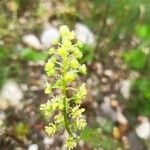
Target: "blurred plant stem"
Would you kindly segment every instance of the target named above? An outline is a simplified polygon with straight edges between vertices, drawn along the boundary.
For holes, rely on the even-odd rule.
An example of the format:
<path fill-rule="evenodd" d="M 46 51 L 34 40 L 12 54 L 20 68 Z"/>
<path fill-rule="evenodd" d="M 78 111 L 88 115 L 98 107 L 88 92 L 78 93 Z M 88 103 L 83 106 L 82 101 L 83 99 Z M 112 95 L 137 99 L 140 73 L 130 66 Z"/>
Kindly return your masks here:
<path fill-rule="evenodd" d="M 102 59 L 105 52 L 103 51 L 105 50 L 100 50 L 100 49 L 99 45 L 102 38 L 101 38 L 103 35 L 106 28 L 105 29 L 106 25 L 106 20 L 109 14 L 109 11 L 110 5 L 108 1 L 106 1 L 105 6 L 106 8 L 101 22 L 101 19 L 98 24 L 99 24 L 100 28 L 98 34 L 97 32 L 96 40 L 95 53 L 99 55 L 96 56 L 99 57 Z M 102 21 L 102 26 L 101 24 Z"/>

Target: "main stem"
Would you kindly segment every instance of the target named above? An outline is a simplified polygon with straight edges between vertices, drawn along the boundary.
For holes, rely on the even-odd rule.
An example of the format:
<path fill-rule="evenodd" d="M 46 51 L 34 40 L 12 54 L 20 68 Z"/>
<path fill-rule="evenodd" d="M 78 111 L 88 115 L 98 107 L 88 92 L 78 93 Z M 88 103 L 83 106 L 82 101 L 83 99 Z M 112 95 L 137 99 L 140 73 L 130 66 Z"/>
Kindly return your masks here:
<path fill-rule="evenodd" d="M 73 135 L 69 126 L 67 114 L 67 107 L 66 109 L 67 105 L 67 97 L 66 90 L 66 86 L 65 84 L 63 92 L 64 96 L 63 105 L 64 105 L 63 112 L 64 117 L 65 127 L 67 131 L 70 136 L 74 136 Z"/>
<path fill-rule="evenodd" d="M 64 80 L 63 89 L 63 96 L 64 94 L 63 105 L 64 105 L 63 112 L 64 117 L 65 127 L 69 135 L 69 136 L 73 137 L 73 135 L 69 126 L 68 118 L 67 113 L 67 84 Z M 63 73 L 63 78 L 64 76 L 65 75 L 67 71 L 65 65 L 65 60 L 64 63 L 63 70 L 64 68 Z"/>

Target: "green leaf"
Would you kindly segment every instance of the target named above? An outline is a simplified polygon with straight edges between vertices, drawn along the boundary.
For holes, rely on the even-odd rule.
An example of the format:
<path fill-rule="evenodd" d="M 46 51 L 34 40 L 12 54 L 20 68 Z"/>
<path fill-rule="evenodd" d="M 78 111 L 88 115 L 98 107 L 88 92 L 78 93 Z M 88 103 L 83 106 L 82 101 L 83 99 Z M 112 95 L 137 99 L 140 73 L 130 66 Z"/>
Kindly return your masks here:
<path fill-rule="evenodd" d="M 134 50 L 127 52 L 124 53 L 124 59 L 126 63 L 127 63 L 130 68 L 131 66 L 131 69 L 140 70 L 144 69 L 144 66 L 145 68 L 147 58 L 145 53 L 140 49 L 135 49 L 137 50 Z"/>
<path fill-rule="evenodd" d="M 26 60 L 27 61 L 40 61 L 41 60 L 45 61 L 47 59 L 48 55 L 46 52 L 38 52 L 30 48 L 26 48 L 22 50 L 21 55 L 22 59 Z"/>
<path fill-rule="evenodd" d="M 131 99 L 127 104 L 127 110 L 131 113 L 135 115 L 139 115 L 139 114 L 141 115 L 148 116 L 149 118 L 150 114 L 150 108 L 149 110 L 150 106 L 150 79 L 142 79 L 138 78 L 140 79 L 135 80 L 132 85 L 131 95 Z"/>
<path fill-rule="evenodd" d="M 20 136 L 23 136 L 28 134 L 29 132 L 29 128 L 25 123 L 21 122 L 20 122 L 16 125 L 15 129 L 15 133 Z"/>
<path fill-rule="evenodd" d="M 145 39 L 149 39 L 150 37 L 150 25 L 137 25 L 136 29 L 136 33 L 140 38 Z"/>

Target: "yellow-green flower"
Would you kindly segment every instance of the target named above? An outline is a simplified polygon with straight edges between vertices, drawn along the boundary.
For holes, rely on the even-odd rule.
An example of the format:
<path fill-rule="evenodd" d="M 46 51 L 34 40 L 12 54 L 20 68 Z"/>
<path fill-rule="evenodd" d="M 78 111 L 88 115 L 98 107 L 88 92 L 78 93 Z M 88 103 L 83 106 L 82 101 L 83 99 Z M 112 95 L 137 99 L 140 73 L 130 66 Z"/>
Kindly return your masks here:
<path fill-rule="evenodd" d="M 67 72 L 64 76 L 65 83 L 66 82 L 68 83 L 74 81 L 76 77 L 76 73 L 74 71 L 71 71 Z"/>
<path fill-rule="evenodd" d="M 55 123 L 60 124 L 64 124 L 64 119 L 63 114 L 60 113 L 58 114 L 54 117 Z"/>
<path fill-rule="evenodd" d="M 55 125 L 51 123 L 51 124 L 48 125 L 50 126 L 45 126 L 45 130 L 49 136 L 51 136 L 55 134 L 57 130 L 57 129 L 56 125 Z"/>
<path fill-rule="evenodd" d="M 79 48 L 83 48 L 83 43 L 79 41 L 77 41 L 76 46 Z"/>
<path fill-rule="evenodd" d="M 55 49 L 54 48 L 50 48 L 48 52 L 50 55 L 54 54 L 55 53 Z"/>
<path fill-rule="evenodd" d="M 65 25 L 64 25 L 60 27 L 60 33 L 62 37 L 68 34 L 69 32 L 70 34 L 69 28 Z"/>
<path fill-rule="evenodd" d="M 84 129 L 85 128 L 87 124 L 85 119 L 81 118 L 77 118 L 76 123 L 77 128 L 80 130 Z"/>
<path fill-rule="evenodd" d="M 64 40 L 62 44 L 63 47 L 69 52 L 72 48 L 73 47 L 71 41 L 67 40 Z"/>
<path fill-rule="evenodd" d="M 84 82 L 77 90 L 76 94 L 74 95 L 74 99 L 76 104 L 81 104 L 82 100 L 83 99 L 84 99 L 87 94 L 86 86 Z"/>
<path fill-rule="evenodd" d="M 69 137 L 66 143 L 66 147 L 67 146 L 69 150 L 74 149 L 72 148 L 76 147 L 77 144 L 74 138 L 73 137 Z"/>
<path fill-rule="evenodd" d="M 48 102 L 40 105 L 40 111 L 41 109 L 44 113 L 46 118 L 47 117 L 50 117 L 52 113 L 52 106 L 50 102 L 48 100 Z"/>
<path fill-rule="evenodd" d="M 45 94 L 50 94 L 52 91 L 52 87 L 49 83 L 49 86 L 48 84 L 45 90 Z"/>
<path fill-rule="evenodd" d="M 58 54 L 63 58 L 67 56 L 68 54 L 67 50 L 66 49 L 61 47 L 61 48 L 58 49 Z"/>
<path fill-rule="evenodd" d="M 85 74 L 86 74 L 86 68 L 85 64 L 84 64 L 80 66 L 79 71 L 80 73 Z"/>
<path fill-rule="evenodd" d="M 86 65 L 81 65 L 79 60 L 83 56 L 80 50 L 84 45 L 79 41 L 75 43 L 75 34 L 72 30 L 71 32 L 68 27 L 64 25 L 60 27 L 60 39 L 54 40 L 53 43 L 55 47 L 50 48 L 48 53 L 50 54 L 51 58 L 47 62 L 45 66 L 45 70 L 48 77 L 50 77 L 51 84 L 48 83 L 45 89 L 45 94 L 50 94 L 51 99 L 45 103 L 40 106 L 40 110 L 42 110 L 44 114 L 47 119 L 53 118 L 52 123 L 46 126 L 45 125 L 45 130 L 49 136 L 51 136 L 64 129 L 68 132 L 68 137 L 66 141 L 66 145 L 69 150 L 73 149 L 77 144 L 78 135 L 78 131 L 82 129 L 86 126 L 86 121 L 83 117 L 84 108 L 81 108 L 81 104 L 87 93 L 86 88 L 84 83 L 77 88 L 71 87 L 76 79 L 79 73 L 86 74 Z"/>
<path fill-rule="evenodd" d="M 72 51 L 73 51 L 74 56 L 78 59 L 81 59 L 83 56 L 81 51 L 80 53 L 80 50 L 76 47 L 74 47 Z"/>
<path fill-rule="evenodd" d="M 79 66 L 79 61 L 78 63 L 77 59 L 73 59 L 75 58 L 71 59 L 70 64 L 70 66 L 74 69 L 78 68 Z"/>
<path fill-rule="evenodd" d="M 79 106 L 75 106 L 72 110 L 72 113 L 71 111 L 72 118 L 78 118 L 82 117 L 82 113 L 86 110 L 83 108 L 79 108 Z"/>

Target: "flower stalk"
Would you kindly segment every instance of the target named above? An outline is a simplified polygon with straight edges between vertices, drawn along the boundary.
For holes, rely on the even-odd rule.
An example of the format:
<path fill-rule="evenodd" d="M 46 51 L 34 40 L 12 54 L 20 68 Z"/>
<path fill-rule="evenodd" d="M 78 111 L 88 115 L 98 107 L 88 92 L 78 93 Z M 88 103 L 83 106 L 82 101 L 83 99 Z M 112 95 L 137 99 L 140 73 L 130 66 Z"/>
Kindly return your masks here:
<path fill-rule="evenodd" d="M 52 136 L 65 129 L 68 133 L 68 137 L 66 142 L 66 146 L 67 146 L 69 150 L 74 148 L 77 144 L 77 142 L 79 138 L 78 134 L 77 134 L 79 130 L 82 130 L 86 125 L 86 121 L 83 116 L 83 114 L 82 113 L 86 110 L 83 108 L 81 108 L 82 101 L 85 97 L 87 93 L 86 88 L 84 83 L 78 87 L 77 88 L 71 87 L 72 83 L 77 81 L 76 80 L 77 76 L 81 73 L 82 74 L 86 74 L 86 69 L 85 65 L 80 65 L 79 61 L 82 57 L 82 53 L 79 49 L 83 46 L 81 42 L 77 41 L 74 45 L 73 43 L 75 36 L 74 32 L 70 31 L 67 26 L 61 26 L 60 29 L 60 33 L 61 37 L 59 42 L 59 40 L 55 40 L 54 43 L 55 48 L 51 48 L 49 51 L 50 56 L 51 56 L 45 66 L 45 70 L 49 78 L 53 79 L 53 83 L 47 83 L 47 86 L 44 93 L 53 96 L 51 100 L 43 104 L 41 104 L 40 108 L 43 112 L 46 117 L 47 118 L 51 118 L 49 117 L 54 116 L 54 118 L 53 122 L 49 123 L 49 125 L 45 126 L 45 130 L 49 136 Z M 57 95 L 55 97 L 54 91 L 59 91 Z"/>

